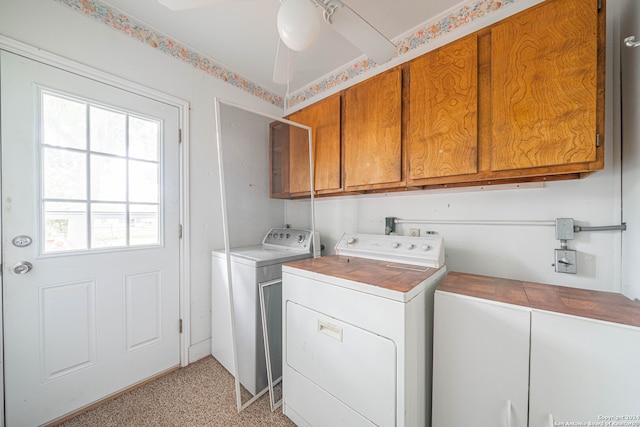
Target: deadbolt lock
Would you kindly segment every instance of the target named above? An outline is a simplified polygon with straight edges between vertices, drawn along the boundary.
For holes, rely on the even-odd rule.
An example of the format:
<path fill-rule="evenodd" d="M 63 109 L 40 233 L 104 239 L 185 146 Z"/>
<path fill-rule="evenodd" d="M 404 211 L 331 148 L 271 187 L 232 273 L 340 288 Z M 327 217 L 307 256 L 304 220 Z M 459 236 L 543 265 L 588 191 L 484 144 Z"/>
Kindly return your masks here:
<path fill-rule="evenodd" d="M 15 236 L 12 240 L 13 245 L 17 247 L 25 247 L 29 246 L 32 242 L 32 240 L 30 236 L 24 235 Z"/>

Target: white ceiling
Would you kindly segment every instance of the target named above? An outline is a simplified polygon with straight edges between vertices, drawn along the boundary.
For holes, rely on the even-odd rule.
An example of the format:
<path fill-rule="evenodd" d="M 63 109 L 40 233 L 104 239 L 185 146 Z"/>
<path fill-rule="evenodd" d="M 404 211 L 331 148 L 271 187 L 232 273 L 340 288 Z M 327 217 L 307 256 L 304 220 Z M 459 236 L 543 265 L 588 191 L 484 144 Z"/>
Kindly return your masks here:
<path fill-rule="evenodd" d="M 272 81 L 278 38 L 276 19 L 280 0 L 224 0 L 194 9 L 175 11 L 169 10 L 154 0 L 103 0 L 104 3 L 118 9 L 127 15 L 186 45 L 255 83 L 280 95 L 294 92 L 337 69 L 358 59 L 363 54 L 333 30 L 323 20 L 318 41 L 307 50 L 298 54 L 293 80 L 289 86 L 276 84 Z M 342 0 L 391 41 L 459 4 L 461 0 Z"/>

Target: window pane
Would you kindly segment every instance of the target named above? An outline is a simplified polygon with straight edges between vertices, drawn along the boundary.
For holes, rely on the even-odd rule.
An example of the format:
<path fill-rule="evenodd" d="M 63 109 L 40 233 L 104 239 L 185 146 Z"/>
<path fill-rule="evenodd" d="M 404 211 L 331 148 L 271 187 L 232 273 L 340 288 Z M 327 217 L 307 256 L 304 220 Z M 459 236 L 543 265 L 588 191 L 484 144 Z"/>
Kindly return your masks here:
<path fill-rule="evenodd" d="M 126 160 L 124 159 L 91 154 L 91 199 L 103 201 L 126 201 Z"/>
<path fill-rule="evenodd" d="M 130 117 L 129 122 L 129 157 L 153 161 L 158 160 L 159 144 L 159 122 L 142 119 L 134 117 Z"/>
<path fill-rule="evenodd" d="M 155 245 L 159 244 L 159 232 L 158 209 L 158 205 L 130 205 L 130 246 L 147 245 Z"/>
<path fill-rule="evenodd" d="M 126 247 L 126 204 L 105 204 L 93 203 L 91 209 L 91 248 Z"/>
<path fill-rule="evenodd" d="M 96 151 L 110 154 L 121 155 L 126 155 L 126 115 L 94 106 L 90 106 L 90 143 L 91 151 Z"/>
<path fill-rule="evenodd" d="M 155 163 L 144 162 L 129 160 L 129 200 L 132 202 L 144 202 L 157 203 L 159 199 L 158 194 L 159 181 L 158 170 L 158 165 Z"/>
<path fill-rule="evenodd" d="M 43 92 L 42 99 L 42 120 L 43 124 L 42 135 L 43 144 L 71 148 L 86 149 L 86 103 L 75 101 Z"/>
<path fill-rule="evenodd" d="M 87 194 L 86 191 L 86 154 L 62 149 L 49 148 L 45 147 L 43 150 L 43 170 L 44 198 L 53 199 L 86 199 Z"/>
<path fill-rule="evenodd" d="M 161 172 L 162 120 L 134 116 L 117 108 L 102 106 L 51 92 L 41 91 L 41 144 L 42 206 L 44 253 L 54 253 L 62 251 L 120 248 L 160 245 L 162 240 L 161 222 Z"/>
<path fill-rule="evenodd" d="M 87 249 L 87 229 L 86 225 L 87 211 L 86 203 L 70 202 L 61 203 L 59 202 L 44 202 L 44 215 L 45 253 L 74 250 Z"/>

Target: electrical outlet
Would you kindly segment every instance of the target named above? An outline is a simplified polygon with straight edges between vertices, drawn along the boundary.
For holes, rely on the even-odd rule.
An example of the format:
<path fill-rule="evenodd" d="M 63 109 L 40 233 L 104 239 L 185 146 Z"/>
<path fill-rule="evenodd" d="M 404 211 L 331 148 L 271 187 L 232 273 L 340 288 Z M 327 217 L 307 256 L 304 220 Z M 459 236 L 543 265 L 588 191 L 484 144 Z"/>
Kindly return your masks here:
<path fill-rule="evenodd" d="M 415 237 L 419 237 L 420 235 L 420 229 L 414 228 L 412 228 L 408 231 L 410 231 L 410 236 Z"/>

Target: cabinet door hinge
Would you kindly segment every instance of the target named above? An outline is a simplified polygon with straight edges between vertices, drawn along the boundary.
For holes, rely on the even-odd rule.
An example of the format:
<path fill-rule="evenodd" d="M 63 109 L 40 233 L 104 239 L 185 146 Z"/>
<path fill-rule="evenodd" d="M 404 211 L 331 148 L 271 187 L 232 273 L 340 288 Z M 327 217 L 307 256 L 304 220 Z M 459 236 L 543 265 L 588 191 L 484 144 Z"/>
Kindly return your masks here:
<path fill-rule="evenodd" d="M 596 135 L 596 147 L 600 147 L 601 144 L 600 135 L 598 132 Z"/>
<path fill-rule="evenodd" d="M 182 129 L 178 129 L 178 143 L 181 144 L 182 142 Z"/>
<path fill-rule="evenodd" d="M 183 332 L 183 320 L 181 319 L 179 319 L 179 333 L 182 334 Z"/>
<path fill-rule="evenodd" d="M 602 0 L 597 0 L 597 3 L 598 11 L 601 11 L 603 6 L 602 4 Z"/>
<path fill-rule="evenodd" d="M 183 236 L 183 228 L 181 223 L 178 227 L 178 236 L 180 240 Z"/>

